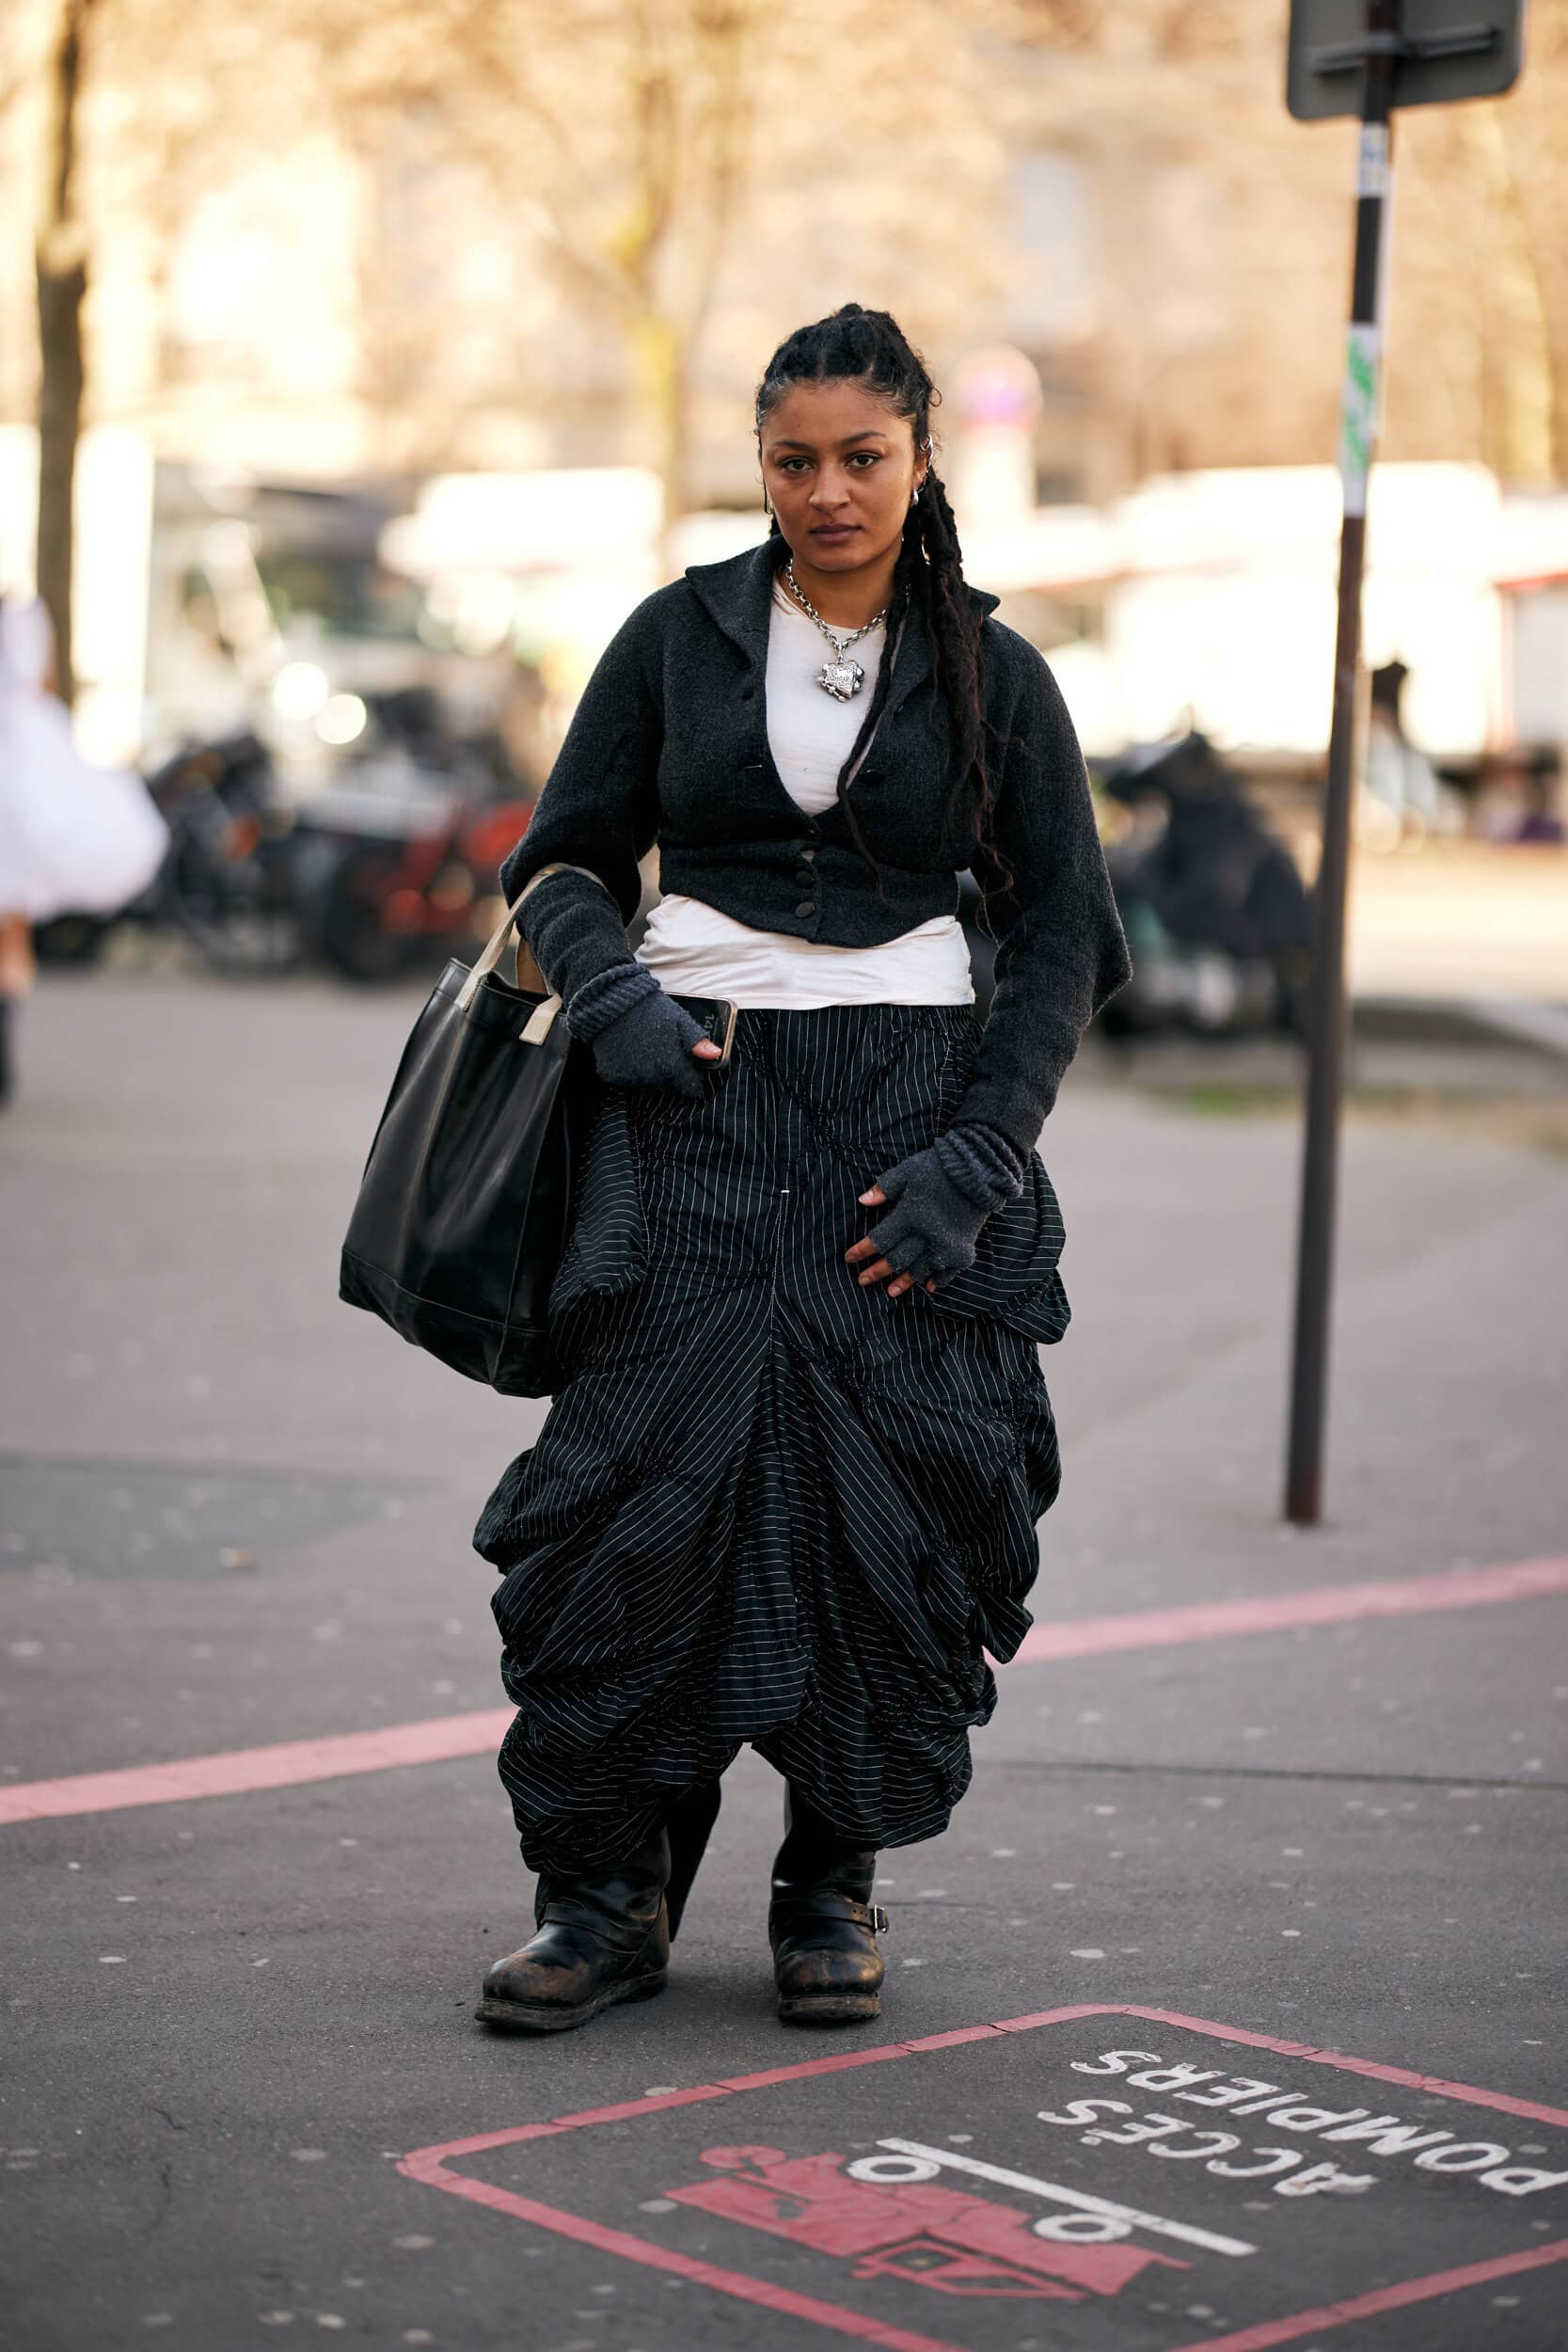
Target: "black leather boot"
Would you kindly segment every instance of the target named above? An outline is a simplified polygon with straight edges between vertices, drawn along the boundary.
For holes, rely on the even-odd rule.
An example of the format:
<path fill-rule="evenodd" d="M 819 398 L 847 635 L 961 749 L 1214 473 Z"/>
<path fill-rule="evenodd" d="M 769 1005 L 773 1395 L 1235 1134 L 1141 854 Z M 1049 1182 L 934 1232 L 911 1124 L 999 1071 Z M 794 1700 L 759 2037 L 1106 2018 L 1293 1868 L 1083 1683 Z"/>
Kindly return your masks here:
<path fill-rule="evenodd" d="M 780 2018 L 784 2022 L 829 2025 L 876 2018 L 885 1969 L 875 1937 L 889 1926 L 885 1912 L 871 1902 L 877 1850 L 842 1837 L 794 1784 L 786 1785 L 785 1837 L 774 1862 L 768 1919 Z"/>
<path fill-rule="evenodd" d="M 668 1835 L 662 1825 L 630 1854 L 611 1864 L 568 1876 L 540 1877 L 534 1900 L 538 1931 L 524 1947 L 494 1963 L 485 1974 L 475 2016 L 488 2025 L 536 2032 L 562 2031 L 584 2025 L 608 2005 L 657 1995 L 666 1983 L 670 1939 L 665 1896 L 671 1863 Z"/>

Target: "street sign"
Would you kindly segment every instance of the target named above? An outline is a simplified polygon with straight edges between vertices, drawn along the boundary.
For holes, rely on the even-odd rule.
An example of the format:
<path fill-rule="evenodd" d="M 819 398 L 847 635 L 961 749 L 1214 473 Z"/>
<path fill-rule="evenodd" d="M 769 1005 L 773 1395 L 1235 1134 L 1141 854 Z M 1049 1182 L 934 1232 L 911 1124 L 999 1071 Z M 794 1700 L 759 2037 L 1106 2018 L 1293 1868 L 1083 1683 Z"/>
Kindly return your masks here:
<path fill-rule="evenodd" d="M 1512 87 L 1521 72 L 1523 0 L 1404 0 L 1395 41 L 1391 104 L 1393 108 L 1502 94 Z M 1286 100 L 1290 113 L 1302 121 L 1361 115 L 1366 60 L 1369 51 L 1365 0 L 1291 0 Z"/>
<path fill-rule="evenodd" d="M 1322 852 L 1316 887 L 1317 938 L 1311 981 L 1284 1516 L 1298 1526 L 1321 1521 L 1340 1122 L 1348 1016 L 1344 965 L 1352 807 L 1356 778 L 1362 597 L 1368 488 L 1378 435 L 1383 369 L 1394 118 L 1399 106 L 1497 94 L 1510 87 L 1521 69 L 1523 0 L 1291 0 L 1286 103 L 1298 119 L 1356 115 L 1362 125 L 1355 164 L 1355 232 L 1342 391 L 1339 459 L 1343 499 L 1331 728 L 1324 785 Z"/>

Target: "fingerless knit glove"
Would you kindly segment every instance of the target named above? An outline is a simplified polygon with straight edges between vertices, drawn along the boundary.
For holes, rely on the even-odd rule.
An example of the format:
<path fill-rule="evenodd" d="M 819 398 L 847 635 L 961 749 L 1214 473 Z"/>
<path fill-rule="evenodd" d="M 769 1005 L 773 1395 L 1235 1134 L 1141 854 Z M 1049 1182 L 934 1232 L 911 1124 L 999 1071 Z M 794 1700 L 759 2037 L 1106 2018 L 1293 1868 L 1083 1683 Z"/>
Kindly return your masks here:
<path fill-rule="evenodd" d="M 931 1279 L 938 1289 L 974 1263 L 978 1236 L 988 1216 L 1022 1192 L 1026 1161 L 1012 1141 L 989 1125 L 972 1121 L 947 1129 L 931 1147 L 908 1156 L 875 1180 L 892 1204 L 867 1236 L 895 1272 L 908 1272 L 921 1284 Z"/>
<path fill-rule="evenodd" d="M 563 1011 L 571 1033 L 591 1042 L 597 1073 L 607 1083 L 626 1088 L 668 1086 L 691 1100 L 701 1099 L 705 1090 L 702 1064 L 690 1051 L 705 1032 L 661 988 L 652 971 L 628 957 L 588 978 L 567 999 Z"/>

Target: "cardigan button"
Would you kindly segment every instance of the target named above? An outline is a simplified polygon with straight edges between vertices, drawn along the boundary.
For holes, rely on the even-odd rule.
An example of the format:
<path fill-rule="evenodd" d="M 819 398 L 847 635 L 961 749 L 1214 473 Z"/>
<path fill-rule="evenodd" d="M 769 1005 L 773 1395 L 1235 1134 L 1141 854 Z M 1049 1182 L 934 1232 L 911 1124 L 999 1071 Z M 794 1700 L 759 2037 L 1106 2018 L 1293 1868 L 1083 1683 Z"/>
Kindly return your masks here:
<path fill-rule="evenodd" d="M 815 902 L 809 898 L 798 903 L 795 910 L 797 916 L 803 917 L 809 916 L 815 914 L 816 910 Z"/>

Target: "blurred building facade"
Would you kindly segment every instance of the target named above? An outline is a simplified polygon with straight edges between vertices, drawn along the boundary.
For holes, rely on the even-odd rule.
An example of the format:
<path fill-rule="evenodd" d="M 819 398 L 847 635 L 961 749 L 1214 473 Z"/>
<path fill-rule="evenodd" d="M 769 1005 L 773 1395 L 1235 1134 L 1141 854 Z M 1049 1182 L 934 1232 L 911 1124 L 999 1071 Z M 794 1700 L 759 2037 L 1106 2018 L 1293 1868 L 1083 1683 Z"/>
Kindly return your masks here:
<path fill-rule="evenodd" d="M 719 552 L 757 527 L 751 396 L 770 345 L 794 324 L 851 297 L 894 308 L 949 391 L 939 423 L 975 572 L 1006 589 L 1022 625 L 1066 654 L 1089 733 L 1148 732 L 1177 691 L 1165 677 L 1180 646 L 1181 708 L 1206 709 L 1236 639 L 1220 622 L 1223 575 L 1238 623 L 1259 564 L 1280 583 L 1304 561 L 1301 711 L 1275 697 L 1276 739 L 1295 744 L 1320 723 L 1324 546 L 1347 274 L 1353 126 L 1298 127 L 1283 114 L 1283 8 L 1147 0 L 907 8 L 657 0 L 645 10 L 509 0 L 374 12 L 344 0 L 271 0 L 166 21 L 159 0 L 99 0 L 84 11 L 75 200 L 87 270 L 79 639 L 87 712 L 122 735 L 148 651 L 111 621 L 135 576 L 155 577 L 171 470 L 230 519 L 260 490 L 343 493 L 413 515 L 430 480 L 609 469 L 653 476 L 664 524 L 692 516 L 679 546 Z M 1557 645 L 1555 482 L 1568 472 L 1568 245 L 1557 232 L 1568 167 L 1568 10 L 1538 10 L 1527 81 L 1506 105 L 1438 110 L 1402 121 L 1386 457 L 1428 471 L 1429 521 L 1469 517 L 1459 566 L 1481 599 L 1465 726 L 1450 713 L 1427 730 L 1449 747 L 1513 725 L 1512 643 L 1490 599 L 1515 595 L 1494 506 L 1540 504 L 1526 668 L 1542 676 Z M 33 531 L 25 433 L 40 378 L 30 241 L 61 0 L 19 0 L 4 32 L 0 171 L 12 197 L 0 252 L 0 582 L 26 583 Z M 629 532 L 618 586 L 598 574 L 570 620 L 579 641 L 676 557 L 676 540 Z M 530 651 L 562 567 L 523 548 L 492 576 L 532 580 L 515 624 Z M 1238 550 L 1227 475 L 1260 471 L 1251 511 L 1278 522 L 1279 546 Z M 1380 616 L 1375 580 L 1370 632 L 1398 652 L 1418 620 Z M 1146 556 L 1178 513 L 1182 552 L 1163 576 Z M 1532 684 L 1532 726 L 1556 708 Z M 140 635 L 163 625 L 150 589 Z"/>

